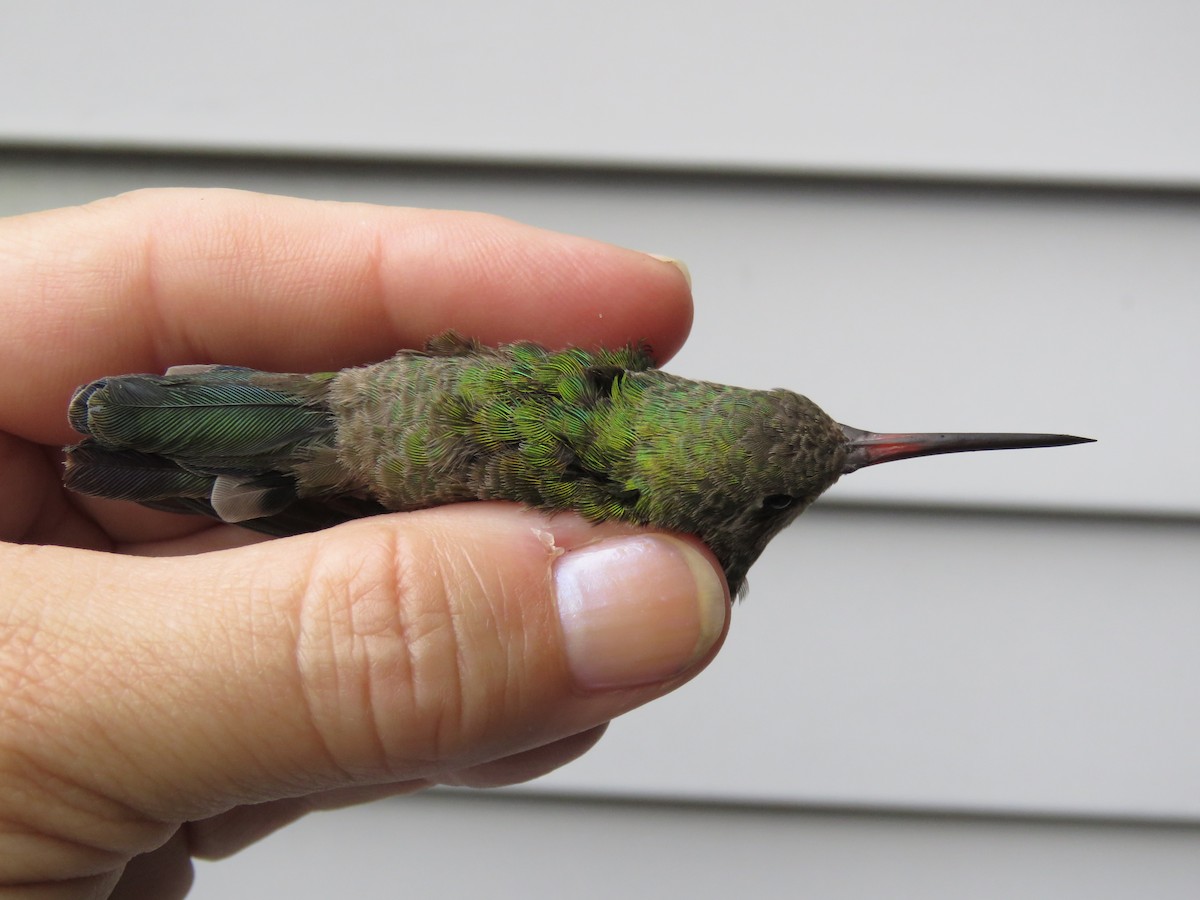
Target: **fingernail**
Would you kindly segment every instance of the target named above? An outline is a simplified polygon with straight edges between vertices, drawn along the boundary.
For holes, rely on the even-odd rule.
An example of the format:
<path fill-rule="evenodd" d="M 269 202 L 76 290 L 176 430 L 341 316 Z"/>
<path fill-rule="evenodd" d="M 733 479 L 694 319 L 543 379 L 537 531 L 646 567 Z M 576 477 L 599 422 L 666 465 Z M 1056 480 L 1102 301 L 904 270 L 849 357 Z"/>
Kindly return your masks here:
<path fill-rule="evenodd" d="M 652 534 L 608 539 L 567 553 L 557 561 L 554 572 L 556 599 L 569 667 L 578 685 L 588 689 L 626 687 L 663 681 L 688 669 L 708 652 L 723 630 L 727 606 L 724 588 L 715 570 L 694 546 L 668 535 Z"/>
<path fill-rule="evenodd" d="M 651 257 L 674 266 L 682 273 L 689 287 L 692 287 L 692 279 L 690 271 L 686 263 L 678 259 L 671 257 L 654 253 L 647 253 Z"/>

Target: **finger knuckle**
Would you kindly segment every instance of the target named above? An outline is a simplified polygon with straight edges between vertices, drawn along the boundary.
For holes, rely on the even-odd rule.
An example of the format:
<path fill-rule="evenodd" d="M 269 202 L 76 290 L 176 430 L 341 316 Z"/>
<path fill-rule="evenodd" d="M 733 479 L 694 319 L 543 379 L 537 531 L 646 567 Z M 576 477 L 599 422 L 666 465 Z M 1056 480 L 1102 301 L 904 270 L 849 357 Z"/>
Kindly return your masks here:
<path fill-rule="evenodd" d="M 311 719 L 336 763 L 347 771 L 381 767 L 405 775 L 443 762 L 467 736 L 472 702 L 458 593 L 449 589 L 446 564 L 430 536 L 401 528 L 366 528 L 349 553 L 344 541 L 326 543 L 313 557 L 301 606 L 297 660 Z"/>

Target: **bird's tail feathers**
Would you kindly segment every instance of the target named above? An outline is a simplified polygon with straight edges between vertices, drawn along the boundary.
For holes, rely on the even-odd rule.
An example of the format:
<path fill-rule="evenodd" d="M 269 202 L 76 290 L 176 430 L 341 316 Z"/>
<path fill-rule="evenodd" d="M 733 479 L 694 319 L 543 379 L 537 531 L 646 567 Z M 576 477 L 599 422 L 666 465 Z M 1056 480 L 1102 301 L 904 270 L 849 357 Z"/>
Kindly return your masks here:
<path fill-rule="evenodd" d="M 317 454 L 329 455 L 335 438 L 335 421 L 324 401 L 329 379 L 324 376 L 270 374 L 232 366 L 190 366 L 174 368 L 162 376 L 130 375 L 101 379 L 78 388 L 69 407 L 69 423 L 87 438 L 67 451 L 66 485 L 84 494 L 136 501 L 155 508 L 205 514 L 254 527 L 253 520 L 274 518 L 296 504 L 298 497 L 294 467 Z M 312 527 L 332 524 L 323 508 Z M 280 530 L 312 530 L 283 522 Z M 334 521 L 355 517 L 336 513 Z"/>

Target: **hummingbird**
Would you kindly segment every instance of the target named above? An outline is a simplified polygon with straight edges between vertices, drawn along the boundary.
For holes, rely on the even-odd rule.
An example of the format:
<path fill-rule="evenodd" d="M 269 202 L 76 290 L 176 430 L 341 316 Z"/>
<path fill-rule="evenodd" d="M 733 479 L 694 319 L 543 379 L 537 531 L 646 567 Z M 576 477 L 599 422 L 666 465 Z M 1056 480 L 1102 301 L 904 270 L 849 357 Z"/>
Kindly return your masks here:
<path fill-rule="evenodd" d="M 971 433 L 879 434 L 839 424 L 805 396 L 785 390 L 754 390 L 682 378 L 657 368 L 649 347 L 551 350 L 528 341 L 489 348 L 450 332 L 376 364 L 317 374 L 272 373 L 228 365 L 176 366 L 162 375 L 132 374 L 101 378 L 78 388 L 69 404 L 69 422 L 85 439 L 65 449 L 65 485 L 82 494 L 133 501 L 160 510 L 201 514 L 277 536 L 313 531 L 362 516 L 476 500 L 507 500 L 548 511 L 573 510 L 592 522 L 615 520 L 695 535 L 715 553 L 734 596 L 744 591 L 747 572 L 769 541 L 843 475 L 882 462 L 953 452 L 1059 446 L 1091 440 L 1068 435 Z"/>

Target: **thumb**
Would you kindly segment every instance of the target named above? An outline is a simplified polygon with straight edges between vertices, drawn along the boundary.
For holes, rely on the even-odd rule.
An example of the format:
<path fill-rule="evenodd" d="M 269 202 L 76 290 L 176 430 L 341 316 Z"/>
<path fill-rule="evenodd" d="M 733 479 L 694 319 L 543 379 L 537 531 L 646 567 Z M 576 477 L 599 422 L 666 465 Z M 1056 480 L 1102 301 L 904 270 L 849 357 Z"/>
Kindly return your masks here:
<path fill-rule="evenodd" d="M 325 532 L 188 557 L 144 559 L 51 547 L 0 547 L 6 578 L 0 623 L 0 759 L 4 783 L 25 782 L 0 799 L 0 820 L 25 823 L 56 847 L 144 850 L 166 835 L 149 827 L 210 816 L 233 806 L 347 786 L 421 779 L 430 780 L 581 732 L 678 687 L 709 660 L 727 622 L 728 593 L 712 557 L 691 541 L 614 526 L 591 526 L 571 515 L 546 516 L 510 505 L 476 503 L 353 522 Z M 37 802 L 37 814 L 3 805 Z"/>

